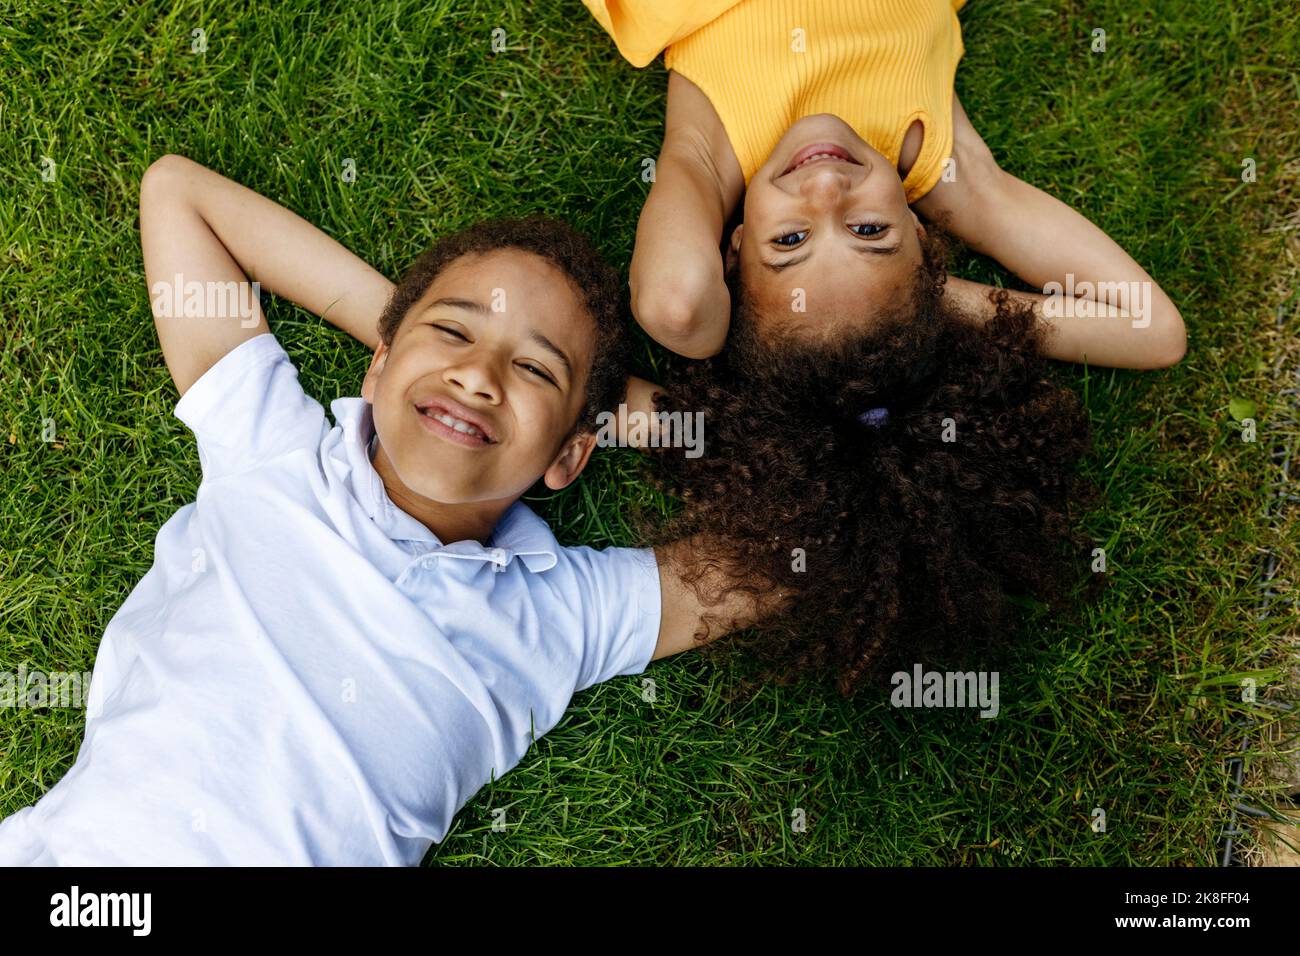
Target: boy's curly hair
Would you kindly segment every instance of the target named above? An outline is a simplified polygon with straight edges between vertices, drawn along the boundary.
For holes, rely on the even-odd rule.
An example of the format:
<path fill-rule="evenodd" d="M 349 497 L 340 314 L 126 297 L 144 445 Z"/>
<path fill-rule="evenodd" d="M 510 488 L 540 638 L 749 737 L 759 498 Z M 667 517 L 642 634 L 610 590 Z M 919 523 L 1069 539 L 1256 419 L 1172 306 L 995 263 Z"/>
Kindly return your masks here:
<path fill-rule="evenodd" d="M 574 430 L 595 431 L 599 412 L 613 409 L 624 395 L 630 360 L 630 344 L 623 316 L 627 315 L 626 288 L 617 271 L 607 264 L 588 238 L 564 221 L 537 212 L 523 217 L 497 217 L 481 221 L 440 239 L 416 260 L 402 276 L 379 319 L 380 340 L 391 345 L 404 318 L 443 270 L 462 256 L 487 253 L 510 247 L 544 257 L 568 277 L 594 323 L 593 363 L 588 376 L 584 405 Z"/>
<path fill-rule="evenodd" d="M 683 511 L 665 524 L 650 519 L 642 526 L 657 543 L 705 533 L 686 571 L 688 582 L 707 606 L 739 591 L 756 597 L 782 593 L 788 602 L 781 615 L 708 650 L 744 645 L 765 667 L 762 680 L 789 684 L 802 677 L 831 681 L 847 697 L 863 683 L 919 662 L 960 659 L 1004 642 L 1017 628 L 1012 608 L 1030 594 L 1055 606 L 1081 578 L 1094 597 L 1105 575 L 1088 574 L 1091 543 L 1073 524 L 1099 496 L 1098 487 L 1074 472 L 1092 444 L 1089 420 L 1074 393 L 1047 380 L 1039 348 L 1045 331 L 1030 308 L 996 292 L 996 315 L 984 323 L 956 313 L 943 297 L 951 237 L 938 226 L 927 231 L 912 299 L 859 333 L 835 342 L 763 342 L 734 273 L 728 276 L 734 307 L 730 339 L 721 356 L 691 366 L 655 403 L 661 412 L 704 412 L 705 455 L 691 460 L 679 448 L 659 451 L 661 488 L 683 500 Z M 877 405 L 888 408 L 888 420 L 880 430 L 863 424 L 858 417 Z M 718 588 L 718 570 L 745 568 L 749 582 Z M 707 621 L 701 640 L 721 619 Z"/>

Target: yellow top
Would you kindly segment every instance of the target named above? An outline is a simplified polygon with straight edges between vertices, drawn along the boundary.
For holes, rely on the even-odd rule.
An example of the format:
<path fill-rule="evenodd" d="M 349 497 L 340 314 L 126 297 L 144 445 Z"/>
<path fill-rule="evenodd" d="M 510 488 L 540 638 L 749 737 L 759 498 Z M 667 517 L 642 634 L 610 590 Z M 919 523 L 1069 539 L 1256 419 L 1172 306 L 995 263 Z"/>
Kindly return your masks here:
<path fill-rule="evenodd" d="M 825 112 L 838 116 L 897 167 L 906 131 L 916 119 L 924 125 L 921 151 L 902 184 L 909 203 L 923 197 L 939 180 L 952 149 L 953 76 L 964 50 L 957 13 L 966 0 L 582 0 L 628 61 L 641 68 L 665 50 L 664 64 L 701 88 L 719 115 L 748 184 L 790 126 L 802 117 Z"/>

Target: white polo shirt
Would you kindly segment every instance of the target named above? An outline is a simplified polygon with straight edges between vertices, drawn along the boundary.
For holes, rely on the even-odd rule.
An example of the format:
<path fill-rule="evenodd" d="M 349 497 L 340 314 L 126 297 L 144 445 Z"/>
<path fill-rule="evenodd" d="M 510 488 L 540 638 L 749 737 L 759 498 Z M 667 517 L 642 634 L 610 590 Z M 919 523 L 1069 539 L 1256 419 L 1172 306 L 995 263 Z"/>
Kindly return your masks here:
<path fill-rule="evenodd" d="M 0 865 L 418 865 L 432 842 L 443 840 L 455 814 L 482 786 L 516 766 L 531 744 L 558 723 L 576 692 L 618 675 L 642 673 L 653 655 L 660 623 L 660 579 L 651 549 L 560 547 L 545 523 L 521 501 L 506 512 L 487 547 L 467 540 L 446 545 L 391 502 L 371 462 L 372 406 L 357 396 L 332 401 L 333 428 L 320 404 L 304 393 L 288 355 L 270 332 L 242 342 L 205 373 L 177 403 L 174 414 L 195 433 L 203 474 L 196 501 L 179 509 L 156 534 L 154 563 L 107 626 L 94 666 L 85 736 L 71 770 L 37 802 L 0 822 Z"/>

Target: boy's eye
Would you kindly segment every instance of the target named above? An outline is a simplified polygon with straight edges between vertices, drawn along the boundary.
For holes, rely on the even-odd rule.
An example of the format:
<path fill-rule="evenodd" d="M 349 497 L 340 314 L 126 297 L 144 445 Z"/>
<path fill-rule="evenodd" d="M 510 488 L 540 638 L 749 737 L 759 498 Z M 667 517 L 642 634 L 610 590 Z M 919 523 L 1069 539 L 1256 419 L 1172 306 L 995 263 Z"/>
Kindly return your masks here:
<path fill-rule="evenodd" d="M 784 246 L 794 246 L 802 242 L 807 233 L 806 231 L 785 234 L 779 237 L 775 240 L 776 244 Z M 786 242 L 787 239 L 794 239 L 794 241 Z"/>
<path fill-rule="evenodd" d="M 869 237 L 878 235 L 884 232 L 888 227 L 884 225 L 875 223 L 865 223 L 855 225 L 851 228 L 855 230 L 862 229 L 871 231 L 857 232 L 856 234 L 862 236 Z"/>
<path fill-rule="evenodd" d="M 467 337 L 458 330 L 454 328 L 432 323 L 433 327 L 445 332 L 449 333 L 463 340 L 468 341 Z"/>
<path fill-rule="evenodd" d="M 552 384 L 558 386 L 554 379 L 538 367 L 528 363 L 521 363 L 521 367 L 543 380 Z"/>

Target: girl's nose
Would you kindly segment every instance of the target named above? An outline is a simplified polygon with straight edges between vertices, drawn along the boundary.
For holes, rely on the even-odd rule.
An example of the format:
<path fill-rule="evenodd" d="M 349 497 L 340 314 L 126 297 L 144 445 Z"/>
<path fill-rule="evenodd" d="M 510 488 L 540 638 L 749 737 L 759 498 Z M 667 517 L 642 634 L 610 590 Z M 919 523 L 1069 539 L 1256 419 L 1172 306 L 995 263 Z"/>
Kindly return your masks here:
<path fill-rule="evenodd" d="M 859 168 L 847 164 L 830 161 L 812 168 L 800 184 L 800 192 L 807 200 L 825 202 L 837 200 L 856 185 L 857 180 L 851 172 Z"/>

